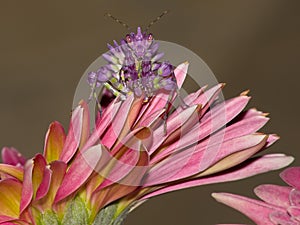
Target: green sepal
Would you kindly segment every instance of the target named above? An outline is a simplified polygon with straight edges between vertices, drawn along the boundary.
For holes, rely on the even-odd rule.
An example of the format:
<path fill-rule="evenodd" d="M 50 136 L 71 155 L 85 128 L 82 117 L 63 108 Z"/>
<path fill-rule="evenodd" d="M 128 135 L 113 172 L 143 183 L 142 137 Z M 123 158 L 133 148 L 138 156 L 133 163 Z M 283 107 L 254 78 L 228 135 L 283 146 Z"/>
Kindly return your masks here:
<path fill-rule="evenodd" d="M 41 214 L 40 218 L 39 219 L 39 223 L 37 224 L 42 225 L 60 225 L 57 215 L 52 211 L 46 211 L 45 213 Z"/>
<path fill-rule="evenodd" d="M 123 224 L 123 222 L 128 213 L 126 210 L 124 211 L 119 215 L 117 215 L 117 212 L 118 204 L 116 203 L 107 206 L 100 211 L 97 215 L 92 225 L 119 225 Z"/>
<path fill-rule="evenodd" d="M 85 204 L 81 198 L 79 197 L 77 197 L 71 201 L 67 206 L 67 208 L 65 211 L 63 219 L 61 224 L 64 225 L 89 225 L 88 220 L 89 216 L 88 211 Z"/>

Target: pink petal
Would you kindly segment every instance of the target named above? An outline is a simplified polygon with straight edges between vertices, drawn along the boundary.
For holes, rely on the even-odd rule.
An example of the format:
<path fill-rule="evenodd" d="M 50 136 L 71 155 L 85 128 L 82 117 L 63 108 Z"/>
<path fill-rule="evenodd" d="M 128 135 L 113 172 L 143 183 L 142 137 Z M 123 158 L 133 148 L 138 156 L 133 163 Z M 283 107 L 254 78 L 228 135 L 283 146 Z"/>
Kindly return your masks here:
<path fill-rule="evenodd" d="M 140 116 L 138 117 L 136 121 L 137 121 L 135 125 L 133 126 L 138 127 L 138 124 L 142 122 L 159 110 L 163 109 L 166 105 L 168 101 L 169 95 L 169 94 L 162 92 L 158 92 L 160 93 L 155 94 L 150 100 L 148 104 L 145 104 L 142 108 L 140 112 Z M 173 102 L 173 101 L 174 100 L 170 101 Z M 175 96 L 174 97 L 175 99 Z"/>
<path fill-rule="evenodd" d="M 44 149 L 44 155 L 48 163 L 52 162 L 50 161 L 58 160 L 62 152 L 66 137 L 64 129 L 62 125 L 58 122 L 54 122 L 50 124 L 50 125 L 46 135 Z"/>
<path fill-rule="evenodd" d="M 266 135 L 249 135 L 231 140 L 219 144 L 208 146 L 202 143 L 188 149 L 172 155 L 153 166 L 149 172 L 144 184 L 145 186 L 149 186 L 161 183 L 169 182 L 191 176 L 204 170 L 214 164 L 218 163 L 212 167 L 207 171 L 205 173 L 217 172 L 221 170 L 227 169 L 247 159 L 263 147 L 266 142 Z M 232 156 L 227 159 L 223 159 L 228 156 L 236 152 L 240 152 L 238 157 Z M 209 157 L 210 153 L 215 158 L 206 160 L 202 157 Z M 220 159 L 222 162 L 217 163 Z"/>
<path fill-rule="evenodd" d="M 227 205 L 241 212 L 247 216 L 252 220 L 258 225 L 274 225 L 269 219 L 269 214 L 276 210 L 277 211 L 284 212 L 284 210 L 275 206 L 272 206 L 267 204 L 263 202 L 252 199 L 237 195 L 225 193 L 213 193 L 212 195 L 217 201 Z"/>
<path fill-rule="evenodd" d="M 154 129 L 155 129 L 155 128 L 158 124 L 162 122 L 162 117 L 165 112 L 165 109 L 160 109 L 162 110 L 159 110 L 150 115 L 149 117 L 145 118 L 145 120 L 141 121 L 138 127 L 150 127 Z"/>
<path fill-rule="evenodd" d="M 237 121 L 235 121 L 227 127 L 225 129 L 224 136 L 224 140 L 227 140 L 238 137 L 238 136 L 242 136 L 254 133 L 264 126 L 269 120 L 264 114 L 259 111 L 255 109 L 251 109 L 244 112 L 240 115 L 238 116 Z"/>
<path fill-rule="evenodd" d="M 243 163 L 238 166 L 231 169 L 223 172 L 216 175 L 212 175 L 207 177 L 202 177 L 188 180 L 166 186 L 162 188 L 144 196 L 143 199 L 146 199 L 158 195 L 169 192 L 186 188 L 208 184 L 225 182 L 243 179 L 249 177 L 262 173 L 282 168 L 290 164 L 294 159 L 294 158 L 290 156 L 286 156 L 283 154 L 271 154 L 258 157 L 249 159 Z"/>
<path fill-rule="evenodd" d="M 77 191 L 86 181 L 90 176 L 96 167 L 101 158 L 102 152 L 102 148 L 104 148 L 100 145 L 97 145 L 90 148 L 83 153 L 80 154 L 75 158 L 70 167 L 65 175 L 61 185 L 57 192 L 54 203 L 55 202 L 56 203 Z"/>
<path fill-rule="evenodd" d="M 141 158 L 141 152 L 146 151 L 142 143 L 146 142 L 147 144 L 147 139 L 151 139 L 152 134 L 150 129 L 145 127 L 137 129 L 130 133 L 125 139 L 121 141 L 117 147 L 113 149 L 112 154 L 110 152 L 106 152 L 107 155 L 109 155 L 108 164 L 102 169 L 106 172 L 99 171 L 100 175 L 105 178 L 104 182 L 94 191 L 98 191 L 108 186 L 113 183 L 117 183 L 118 182 L 125 177 L 130 173 L 131 175 L 133 170 L 136 170 L 136 166 L 139 162 Z M 141 168 L 142 172 L 144 174 L 144 168 Z M 147 166 L 148 164 L 148 155 L 147 158 Z M 106 168 L 110 168 L 109 172 Z"/>
<path fill-rule="evenodd" d="M 300 190 L 296 189 L 293 189 L 290 193 L 289 197 L 290 203 L 293 207 L 294 206 L 300 207 Z"/>
<path fill-rule="evenodd" d="M 216 100 L 217 96 L 218 96 L 225 85 L 224 83 L 221 83 L 216 85 L 207 91 L 206 91 L 203 93 L 196 99 L 191 103 L 194 104 L 200 104 L 203 106 L 203 110 L 202 112 L 203 114 L 206 113 L 206 112 L 214 101 Z"/>
<path fill-rule="evenodd" d="M 201 174 L 206 175 L 211 174 L 225 170 L 230 168 L 244 161 L 252 156 L 256 153 L 261 150 L 266 143 L 267 139 L 267 135 L 261 134 L 253 134 L 250 135 L 239 137 L 235 139 L 232 139 L 221 144 L 219 149 L 218 149 L 217 153 L 213 153 L 213 152 L 209 147 L 204 151 L 204 155 L 200 166 L 200 170 L 208 169 Z M 212 166 L 210 165 L 215 164 Z"/>
<path fill-rule="evenodd" d="M 7 164 L 15 166 L 19 164 L 23 166 L 25 164 L 26 160 L 19 151 L 12 147 L 4 147 L 2 150 L 1 154 L 2 156 L 2 160 L 4 164 Z"/>
<path fill-rule="evenodd" d="M 135 166 L 130 172 L 130 173 L 117 183 L 113 183 L 113 184 L 105 188 L 100 191 L 96 191 L 94 192 L 91 200 L 92 210 L 90 219 L 93 219 L 96 215 L 98 211 L 106 205 L 135 191 L 140 184 L 148 168 L 149 159 L 149 155 L 144 147 L 140 141 L 139 143 L 139 150 L 140 156 L 138 161 Z"/>
<path fill-rule="evenodd" d="M 110 149 L 115 143 L 118 139 L 122 139 L 127 133 L 130 129 L 133 124 L 136 117 L 140 109 L 141 105 L 141 100 L 143 99 L 136 99 L 135 100 L 134 95 L 130 95 L 122 104 L 115 118 L 112 122 L 112 123 L 101 139 L 101 143 L 106 146 Z"/>
<path fill-rule="evenodd" d="M 277 135 L 275 134 L 269 134 L 269 135 L 266 146 L 264 147 L 266 148 L 270 147 L 272 145 L 278 140 L 281 138 Z"/>
<path fill-rule="evenodd" d="M 288 208 L 288 211 L 289 215 L 292 215 L 290 216 L 300 222 L 300 208 L 295 206 L 292 206 Z"/>
<path fill-rule="evenodd" d="M 164 128 L 165 130 L 164 124 L 163 124 L 158 128 L 154 130 L 153 135 L 153 144 L 151 148 L 149 149 L 149 153 L 151 154 L 164 142 L 166 138 L 176 130 L 183 126 L 190 118 L 194 114 L 198 115 L 199 106 L 195 105 L 190 107 L 189 107 L 181 112 L 175 117 L 171 118 L 168 119 L 166 123 L 167 131 L 167 135 L 165 135 L 165 133 Z"/>
<path fill-rule="evenodd" d="M 184 82 L 184 81 L 186 78 L 187 73 L 189 64 L 188 62 L 185 62 L 181 64 L 176 67 L 174 71 L 174 74 L 176 78 L 178 88 L 179 90 L 182 86 Z"/>
<path fill-rule="evenodd" d="M 287 208 L 290 206 L 289 197 L 290 192 L 292 189 L 293 188 L 281 186 L 277 185 L 265 184 L 266 185 L 261 185 L 255 188 L 254 191 L 257 196 L 264 201 L 272 205 L 274 205 L 280 207 Z"/>
<path fill-rule="evenodd" d="M 32 182 L 33 164 L 33 160 L 28 160 L 30 161 L 27 161 L 24 167 L 24 177 L 22 189 L 22 197 L 20 203 L 20 212 L 22 213 L 27 207 L 30 203 L 33 197 L 33 186 Z"/>
<path fill-rule="evenodd" d="M 69 162 L 76 152 L 79 146 L 81 139 L 82 132 L 83 118 L 83 110 L 84 109 L 79 106 L 73 111 L 69 129 L 65 142 L 63 149 L 60 156 L 60 160 L 65 162 Z"/>
<path fill-rule="evenodd" d="M 273 211 L 275 212 L 271 212 L 269 216 L 270 221 L 274 222 L 271 224 L 288 225 L 299 225 L 299 223 L 292 218 L 288 214 L 287 212 L 279 211 Z"/>
<path fill-rule="evenodd" d="M 202 87 L 198 90 L 195 92 L 190 94 L 184 98 L 184 102 L 188 105 L 193 105 L 201 95 L 205 95 L 201 97 L 204 99 L 207 99 L 211 97 L 209 97 L 211 90 L 213 93 L 213 89 L 214 89 L 221 84 L 217 84 L 217 85 L 213 87 L 206 91 L 207 87 L 207 85 L 203 87 Z M 203 102 L 198 101 L 200 102 L 197 103 L 203 105 Z M 208 102 L 207 100 L 206 102 Z"/>
<path fill-rule="evenodd" d="M 167 147 L 164 151 L 160 152 L 151 159 L 151 163 L 159 161 L 163 158 L 178 151 L 191 145 L 211 135 L 212 136 L 205 140 L 206 144 L 211 143 L 221 143 L 225 137 L 227 130 L 222 129 L 215 135 L 211 134 L 213 133 L 221 128 L 239 114 L 249 101 L 249 97 L 244 96 L 240 96 L 235 98 L 228 100 L 224 103 L 220 103 L 217 107 L 215 107 L 204 116 L 199 123 L 198 123 L 192 128 L 176 142 Z M 232 138 L 229 136 L 233 133 L 230 132 L 226 138 L 228 139 Z M 233 128 L 235 135 L 239 136 L 235 129 Z M 150 150 L 150 154 L 154 150 Z M 213 159 L 214 157 L 210 158 Z M 154 149 L 154 147 L 151 148 Z"/>
<path fill-rule="evenodd" d="M 280 175 L 281 178 L 289 185 L 298 189 L 300 189 L 300 167 L 292 167 L 285 169 Z"/>
<path fill-rule="evenodd" d="M 65 175 L 67 167 L 67 164 L 61 161 L 54 161 L 50 164 L 51 176 L 51 181 L 48 192 L 47 192 L 46 196 L 42 198 L 40 202 L 38 203 L 41 207 L 41 210 L 43 210 L 51 208 L 54 201 L 55 196 L 58 190 Z"/>

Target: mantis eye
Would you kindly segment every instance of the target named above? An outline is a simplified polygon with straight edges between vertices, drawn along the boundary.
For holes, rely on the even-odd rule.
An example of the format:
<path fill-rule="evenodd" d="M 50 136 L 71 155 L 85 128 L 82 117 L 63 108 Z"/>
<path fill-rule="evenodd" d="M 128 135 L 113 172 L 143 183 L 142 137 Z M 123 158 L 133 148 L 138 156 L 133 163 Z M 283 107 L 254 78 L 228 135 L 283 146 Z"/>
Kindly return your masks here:
<path fill-rule="evenodd" d="M 150 33 L 148 36 L 147 40 L 150 41 L 154 40 L 153 39 L 153 35 Z"/>
<path fill-rule="evenodd" d="M 125 38 L 127 43 L 131 43 L 132 41 L 132 39 L 130 35 L 128 33 Z"/>

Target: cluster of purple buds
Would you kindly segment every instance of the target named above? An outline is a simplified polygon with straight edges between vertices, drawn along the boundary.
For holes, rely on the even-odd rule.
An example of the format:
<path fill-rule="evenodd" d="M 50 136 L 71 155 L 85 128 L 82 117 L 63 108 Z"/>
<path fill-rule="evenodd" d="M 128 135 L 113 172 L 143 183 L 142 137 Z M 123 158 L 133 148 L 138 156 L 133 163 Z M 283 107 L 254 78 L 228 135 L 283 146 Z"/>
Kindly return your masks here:
<path fill-rule="evenodd" d="M 90 72 L 88 75 L 88 84 L 94 88 L 102 85 L 116 96 L 121 95 L 126 96 L 128 94 L 133 93 L 137 96 L 145 95 L 145 98 L 148 98 L 158 91 L 162 90 L 170 92 L 176 90 L 177 86 L 176 80 L 173 72 L 175 68 L 168 62 L 162 62 L 158 61 L 163 57 L 164 54 L 158 52 L 159 44 L 153 40 L 152 34 L 142 33 L 141 29 L 139 26 L 136 34 L 132 32 L 132 33 L 126 35 L 125 39 L 122 40 L 120 45 L 114 40 L 114 46 L 108 44 L 109 51 L 103 55 L 104 59 L 109 63 L 101 67 L 95 72 Z"/>

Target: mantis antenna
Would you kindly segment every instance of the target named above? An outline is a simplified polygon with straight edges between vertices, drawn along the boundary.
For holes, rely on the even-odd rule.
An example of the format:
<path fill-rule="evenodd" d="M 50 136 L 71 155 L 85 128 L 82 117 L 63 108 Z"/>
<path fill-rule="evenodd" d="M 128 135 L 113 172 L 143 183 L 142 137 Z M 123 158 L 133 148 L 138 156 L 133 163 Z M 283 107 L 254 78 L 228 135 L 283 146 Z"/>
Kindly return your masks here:
<path fill-rule="evenodd" d="M 147 32 L 150 28 L 151 26 L 157 22 L 163 17 L 170 12 L 167 10 L 165 10 L 162 14 L 157 17 L 149 23 L 145 30 Z"/>
<path fill-rule="evenodd" d="M 120 24 L 128 30 L 130 30 L 130 26 L 127 24 L 123 22 L 117 18 L 112 15 L 113 14 L 107 13 L 104 15 L 110 18 L 116 22 Z"/>

